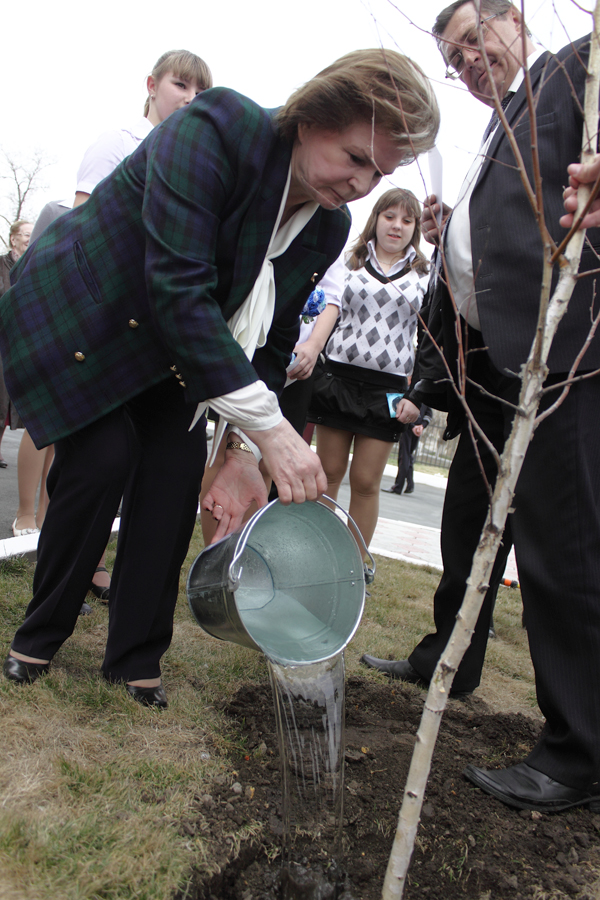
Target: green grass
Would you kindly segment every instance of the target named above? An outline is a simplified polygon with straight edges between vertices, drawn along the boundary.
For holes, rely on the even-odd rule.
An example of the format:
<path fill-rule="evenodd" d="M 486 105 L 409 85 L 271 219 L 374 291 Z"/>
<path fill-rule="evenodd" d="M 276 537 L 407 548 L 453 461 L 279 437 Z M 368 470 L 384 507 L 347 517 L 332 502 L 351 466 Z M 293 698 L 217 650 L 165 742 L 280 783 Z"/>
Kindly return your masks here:
<path fill-rule="evenodd" d="M 67 900 L 166 900 L 187 885 L 192 867 L 208 874 L 216 870 L 219 849 L 203 823 L 201 797 L 219 777 L 233 778 L 232 752 L 245 748 L 238 732 L 220 711 L 220 704 L 235 693 L 242 681 L 267 681 L 265 659 L 258 653 L 210 638 L 194 623 L 185 598 L 185 575 L 202 546 L 198 528 L 181 579 L 173 642 L 163 661 L 163 677 L 169 697 L 169 708 L 161 714 L 131 702 L 122 687 L 106 684 L 99 674 L 107 631 L 107 607 L 92 600 L 94 615 L 79 619 L 75 633 L 56 656 L 49 675 L 24 688 L 0 678 L 0 899 L 31 900 L 42 896 Z M 360 628 L 346 652 L 347 672 L 381 680 L 379 673 L 367 673 L 358 663 L 363 652 L 401 658 L 431 626 L 431 599 L 440 575 L 435 570 L 377 557 L 378 569 Z M 497 641 L 491 642 L 480 696 L 504 710 L 535 713 L 532 675 L 524 632 L 521 628 L 519 591 L 503 589 L 496 612 Z M 0 630 L 3 658 L 30 599 L 33 566 L 21 559 L 0 564 Z M 230 845 L 237 845 L 260 829 L 251 821 L 241 828 L 231 823 Z M 200 823 L 191 835 L 182 823 Z"/>

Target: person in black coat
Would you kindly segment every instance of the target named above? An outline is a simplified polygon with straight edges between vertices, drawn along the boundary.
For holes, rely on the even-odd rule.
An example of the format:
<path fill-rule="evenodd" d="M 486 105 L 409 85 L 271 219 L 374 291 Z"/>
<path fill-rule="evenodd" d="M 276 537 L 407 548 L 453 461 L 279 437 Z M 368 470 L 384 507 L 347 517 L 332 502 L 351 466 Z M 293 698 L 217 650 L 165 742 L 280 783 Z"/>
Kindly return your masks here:
<path fill-rule="evenodd" d="M 414 492 L 414 460 L 418 444 L 425 428 L 432 422 L 433 410 L 424 404 L 422 404 L 419 417 L 412 426 L 405 429 L 401 434 L 398 446 L 398 471 L 393 485 L 389 488 L 381 488 L 385 492 L 399 494 L 405 493 L 409 494 Z M 403 488 L 406 481 L 406 489 Z"/>
<path fill-rule="evenodd" d="M 433 341 L 425 337 L 419 352 L 420 379 L 405 402 L 401 421 L 412 421 L 423 402 L 449 412 L 447 436 L 461 435 L 450 471 L 442 524 L 443 576 L 434 600 L 435 632 L 425 637 L 405 660 L 387 661 L 365 656 L 364 662 L 405 681 L 428 683 L 453 628 L 489 504 L 481 466 L 492 486 L 497 476 L 492 454 L 479 438 L 476 453 L 464 412 L 448 380 L 448 369 L 459 383 L 457 334 L 466 349 L 466 401 L 491 443 L 501 452 L 510 429 L 521 384 L 518 374 L 533 342 L 539 310 L 544 244 L 504 127 L 495 116 L 443 235 L 446 263 L 432 293 L 428 325 L 445 357 L 445 366 Z M 600 410 L 600 334 L 594 335 L 577 372 L 588 376 L 572 385 L 563 403 L 538 425 L 524 460 L 505 533 L 505 546 L 514 541 L 539 705 L 546 721 L 541 737 L 524 762 L 491 772 L 471 766 L 464 773 L 474 784 L 513 807 L 555 812 L 578 804 L 600 809 L 600 611 L 600 417 L 589 410 Z M 532 184 L 534 167 L 530 118 L 522 67 L 525 50 L 534 96 L 545 227 L 554 243 L 562 241 L 563 190 L 568 168 L 580 155 L 583 127 L 582 108 L 590 38 L 571 42 L 554 56 L 536 48 L 527 34 L 519 10 L 506 0 L 483 0 L 479 19 L 472 0 L 458 0 L 440 14 L 433 29 L 450 74 L 460 79 L 477 99 L 493 107 L 493 90 L 478 37 L 481 33 L 495 88 L 507 104 L 504 109 Z M 551 348 L 541 412 L 551 406 L 589 334 L 595 293 L 595 279 L 580 276 Z M 471 692 L 479 683 L 490 622 L 491 598 L 488 590 L 471 643 L 453 681 L 454 692 Z M 597 228 L 588 230 L 579 273 L 596 269 L 600 235 Z M 434 217 L 440 208 L 433 196 L 424 217 L 424 233 L 437 233 Z M 497 577 L 503 551 L 498 554 L 492 580 Z M 557 283 L 559 264 L 554 265 L 552 285 Z"/>

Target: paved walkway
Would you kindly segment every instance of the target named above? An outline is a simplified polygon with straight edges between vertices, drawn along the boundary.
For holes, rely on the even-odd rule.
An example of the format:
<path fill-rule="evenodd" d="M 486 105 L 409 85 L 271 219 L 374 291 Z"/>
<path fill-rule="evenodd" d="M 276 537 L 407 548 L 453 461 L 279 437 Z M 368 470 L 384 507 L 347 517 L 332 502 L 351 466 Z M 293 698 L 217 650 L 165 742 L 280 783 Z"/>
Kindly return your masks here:
<path fill-rule="evenodd" d="M 402 497 L 381 493 L 381 513 L 371 546 L 373 553 L 422 565 L 427 565 L 441 570 L 440 531 L 439 526 L 446 482 L 443 476 L 415 472 L 415 481 L 418 486 L 424 486 L 420 492 L 418 488 L 414 494 Z M 0 504 L 0 517 L 2 521 L 0 532 L 0 559 L 18 555 L 26 555 L 35 559 L 38 534 L 16 538 L 7 536 L 10 532 L 10 522 L 17 507 L 16 458 L 22 432 L 6 431 L 2 449 L 10 467 L 0 472 L 1 499 Z M 518 580 L 514 553 L 511 551 L 505 575 L 509 580 Z M 349 502 L 348 475 L 340 490 L 339 501 L 346 509 Z M 396 466 L 387 466 L 384 474 L 383 485 L 389 488 L 396 474 Z M 116 519 L 112 531 L 118 531 L 120 519 Z"/>
<path fill-rule="evenodd" d="M 440 546 L 440 529 L 405 521 L 380 517 L 371 546 L 371 551 L 376 554 L 421 565 L 427 565 L 442 570 Z M 26 555 L 35 559 L 38 534 L 0 540 L 0 559 L 17 555 Z M 443 489 L 446 481 L 440 476 L 430 476 L 415 472 L 415 480 L 416 484 L 425 484 Z M 511 580 L 518 580 L 514 551 L 511 552 L 504 577 Z M 119 519 L 115 519 L 112 532 L 118 531 Z M 393 477 L 396 473 L 392 467 L 388 467 L 390 471 L 384 474 Z M 340 500 L 343 506 L 343 499 L 340 495 Z"/>
<path fill-rule="evenodd" d="M 410 522 L 380 517 L 371 544 L 370 551 L 377 554 L 443 570 L 440 546 L 440 529 Z M 445 488 L 445 479 L 441 476 L 433 476 L 415 472 L 415 484 L 428 484 L 433 487 Z M 517 581 L 518 577 L 514 550 L 511 550 L 505 572 L 505 579 Z M 395 476 L 395 469 L 387 466 L 385 475 Z"/>

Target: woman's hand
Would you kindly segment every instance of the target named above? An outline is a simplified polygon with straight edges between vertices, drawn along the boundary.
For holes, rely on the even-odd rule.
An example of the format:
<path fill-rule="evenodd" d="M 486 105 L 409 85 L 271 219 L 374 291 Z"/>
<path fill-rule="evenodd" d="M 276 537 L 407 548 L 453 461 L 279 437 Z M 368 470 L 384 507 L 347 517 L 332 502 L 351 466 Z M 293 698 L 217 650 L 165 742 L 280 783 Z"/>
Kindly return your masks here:
<path fill-rule="evenodd" d="M 593 184 L 600 175 L 600 154 L 596 156 L 590 164 L 573 164 L 568 166 L 569 178 L 569 185 L 563 193 L 564 205 L 567 214 L 561 217 L 560 221 L 561 227 L 570 228 L 573 223 L 578 204 L 578 187 L 583 184 Z M 600 226 L 600 198 L 596 198 L 592 204 L 588 212 L 582 221 L 580 229 Z"/>
<path fill-rule="evenodd" d="M 327 303 L 325 310 L 317 317 L 311 334 L 305 342 L 297 344 L 294 350 L 297 356 L 296 364 L 293 370 L 288 372 L 288 377 L 299 380 L 305 380 L 311 376 L 319 354 L 323 349 L 334 327 L 340 311 L 337 303 Z"/>
<path fill-rule="evenodd" d="M 321 348 L 315 345 L 310 340 L 298 345 L 293 349 L 296 356 L 294 368 L 288 371 L 288 377 L 298 380 L 306 380 L 311 376 Z"/>
<path fill-rule="evenodd" d="M 442 204 L 442 220 L 440 226 L 438 226 L 436 216 L 439 214 L 440 208 L 435 195 L 430 195 L 425 199 L 421 219 L 421 230 L 423 238 L 428 242 L 437 246 L 439 242 L 440 235 L 452 209 L 445 204 Z"/>
<path fill-rule="evenodd" d="M 398 421 L 404 424 L 412 424 L 419 418 L 420 412 L 420 408 L 404 397 L 397 406 L 396 417 Z"/>
<path fill-rule="evenodd" d="M 412 431 L 415 436 L 420 438 L 422 435 L 424 429 L 424 425 L 416 425 L 412 427 Z"/>
<path fill-rule="evenodd" d="M 285 418 L 273 428 L 263 431 L 251 431 L 245 428 L 245 433 L 260 449 L 267 470 L 277 486 L 280 501 L 286 505 L 291 502 L 300 503 L 306 500 L 315 500 L 327 490 L 327 479 L 318 456 L 310 448 Z"/>
<path fill-rule="evenodd" d="M 217 473 L 209 490 L 202 501 L 202 508 L 211 513 L 218 524 L 212 543 L 235 531 L 241 527 L 245 513 L 254 499 L 259 508 L 265 505 L 268 498 L 267 491 L 254 454 L 239 450 L 226 450 L 224 463 Z"/>

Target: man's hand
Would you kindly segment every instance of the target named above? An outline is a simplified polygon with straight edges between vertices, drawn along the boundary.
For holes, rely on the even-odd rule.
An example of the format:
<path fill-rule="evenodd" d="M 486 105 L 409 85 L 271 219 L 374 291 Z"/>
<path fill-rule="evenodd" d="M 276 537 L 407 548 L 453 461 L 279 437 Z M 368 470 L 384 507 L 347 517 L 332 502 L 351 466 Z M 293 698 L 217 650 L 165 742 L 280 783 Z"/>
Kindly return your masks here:
<path fill-rule="evenodd" d="M 211 544 L 240 528 L 245 514 L 252 501 L 255 500 L 259 508 L 266 504 L 268 497 L 264 481 L 253 453 L 240 450 L 226 450 L 224 464 L 219 470 L 202 502 L 202 508 L 210 512 L 218 524 Z"/>
<path fill-rule="evenodd" d="M 563 194 L 565 210 L 567 214 L 561 217 L 560 221 L 561 227 L 570 228 L 573 223 L 578 204 L 578 189 L 581 184 L 594 184 L 600 174 L 600 154 L 596 156 L 590 164 L 573 164 L 568 166 L 569 184 Z M 600 198 L 596 198 L 580 225 L 580 229 L 600 226 Z"/>
<path fill-rule="evenodd" d="M 441 225 L 438 227 L 436 216 L 439 214 L 440 208 L 435 195 L 430 195 L 425 199 L 423 209 L 421 216 L 421 227 L 422 235 L 426 241 L 437 246 L 439 242 L 441 232 L 452 210 L 447 204 L 442 204 L 442 218 Z"/>
<path fill-rule="evenodd" d="M 420 412 L 420 408 L 404 397 L 397 406 L 396 417 L 398 421 L 404 424 L 410 424 L 415 422 L 419 418 Z"/>
<path fill-rule="evenodd" d="M 306 500 L 315 500 L 327 490 L 327 479 L 319 459 L 285 418 L 274 428 L 263 431 L 251 431 L 245 428 L 245 433 L 260 448 L 265 466 L 277 486 L 280 501 L 286 505 L 291 502 L 300 503 Z"/>

